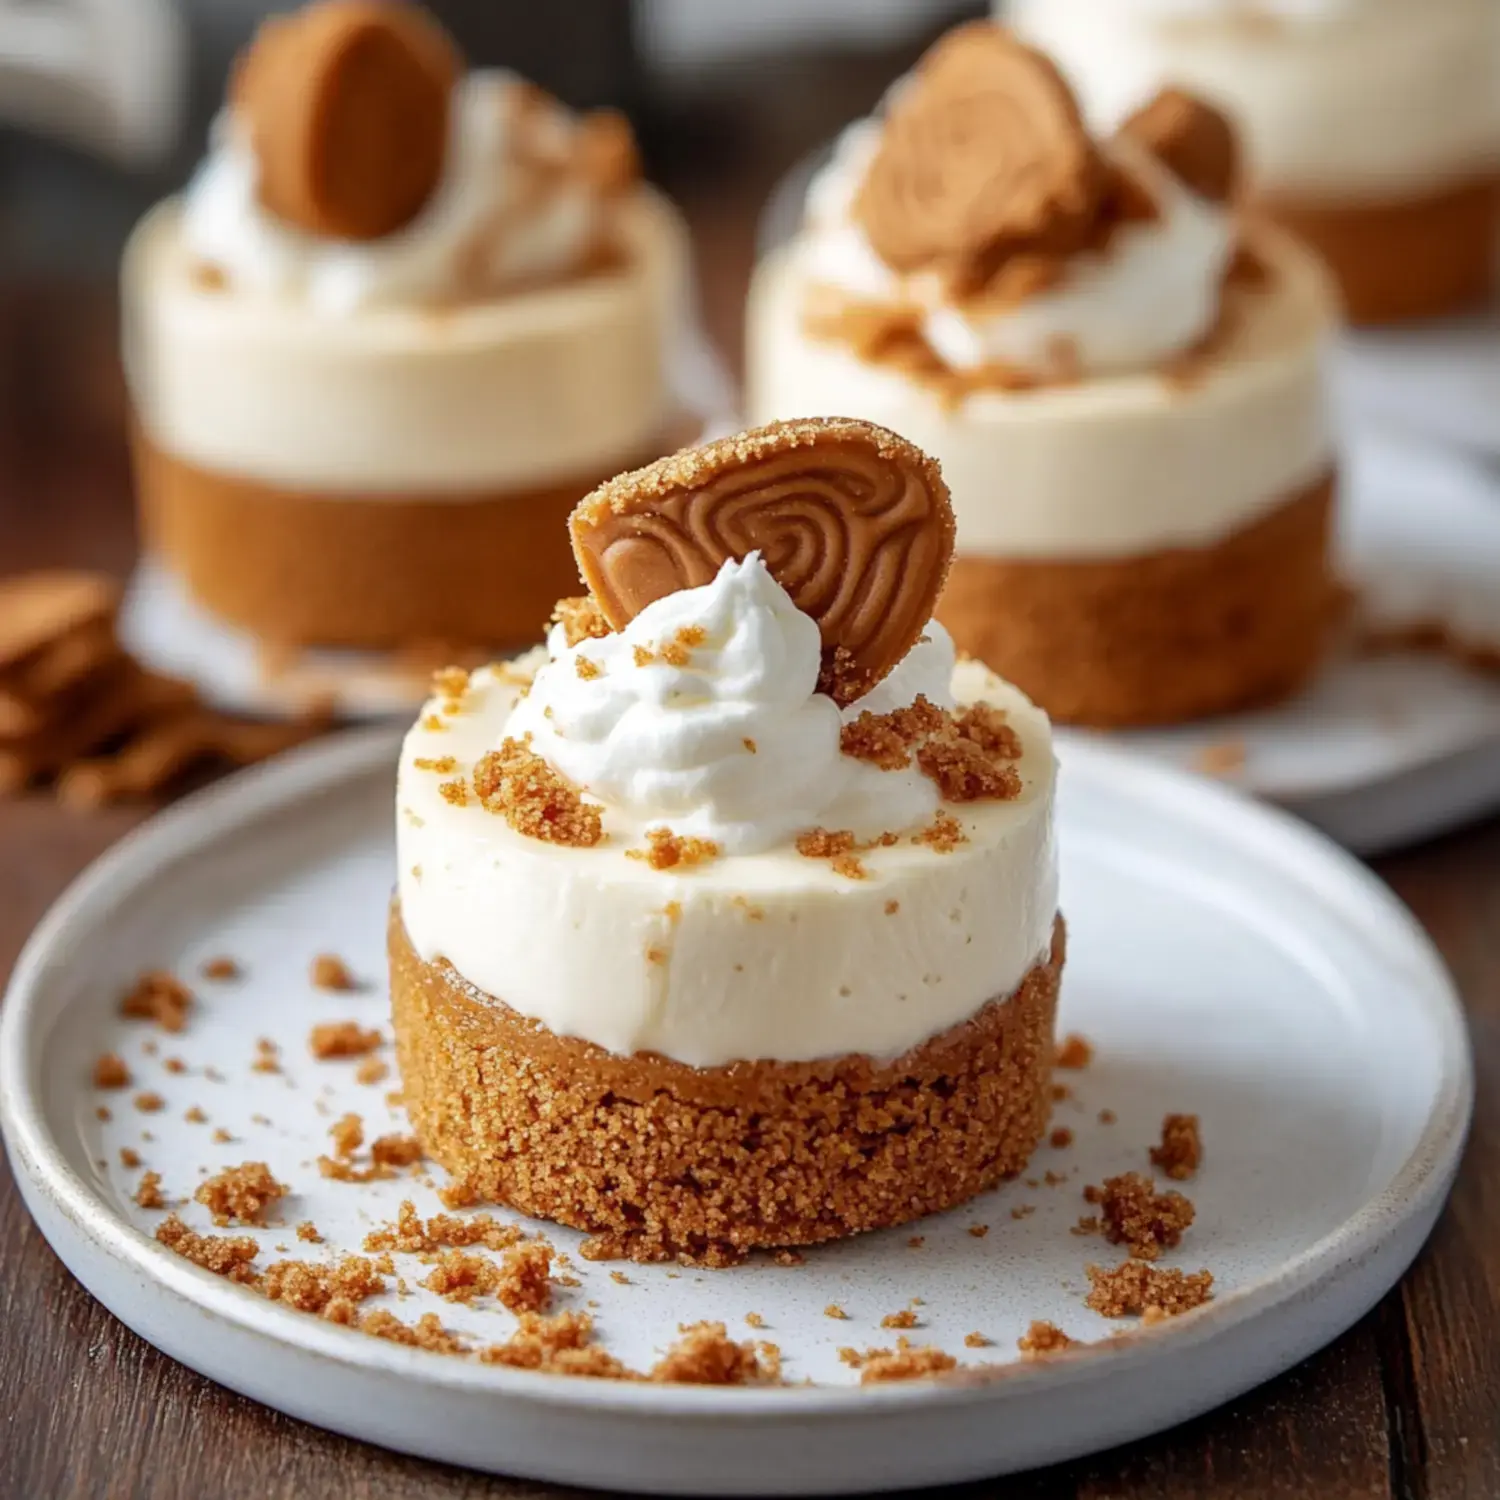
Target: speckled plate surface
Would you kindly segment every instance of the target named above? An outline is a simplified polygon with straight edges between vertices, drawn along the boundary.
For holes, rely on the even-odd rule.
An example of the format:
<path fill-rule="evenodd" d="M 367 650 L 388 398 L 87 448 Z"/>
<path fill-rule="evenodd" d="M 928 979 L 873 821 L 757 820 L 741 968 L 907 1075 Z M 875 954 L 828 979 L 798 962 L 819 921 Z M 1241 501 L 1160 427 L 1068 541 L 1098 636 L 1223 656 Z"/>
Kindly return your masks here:
<path fill-rule="evenodd" d="M 819 1493 L 952 1482 L 1062 1459 L 1177 1423 L 1283 1370 L 1356 1320 L 1402 1273 L 1438 1214 L 1461 1149 L 1473 1087 L 1461 1012 L 1439 961 L 1409 915 L 1369 874 L 1318 836 L 1231 793 L 1088 744 L 1065 751 L 1060 810 L 1070 951 L 1061 1019 L 1098 1048 L 1055 1115 L 1073 1143 L 1042 1148 L 1024 1179 L 945 1217 L 810 1253 L 800 1267 L 759 1260 L 721 1272 L 580 1263 L 560 1306 L 596 1305 L 600 1343 L 635 1366 L 649 1365 L 683 1323 L 709 1318 L 780 1346 L 789 1388 L 712 1389 L 586 1381 L 518 1372 L 396 1346 L 272 1305 L 169 1254 L 151 1236 L 161 1216 L 132 1202 L 141 1170 L 121 1167 L 121 1148 L 136 1150 L 172 1199 L 188 1197 L 205 1170 L 260 1157 L 293 1191 L 261 1238 L 263 1262 L 287 1251 L 316 1260 L 352 1249 L 406 1197 L 435 1212 L 437 1181 L 421 1173 L 363 1187 L 323 1180 L 314 1165 L 335 1116 L 356 1110 L 371 1134 L 405 1127 L 381 1085 L 357 1083 L 354 1063 L 314 1061 L 305 1040 L 314 1022 L 348 1018 L 386 1028 L 382 927 L 391 878 L 394 736 L 371 730 L 320 744 L 234 778 L 160 816 L 91 869 L 44 919 L 18 964 L 0 1019 L 0 1120 L 17 1180 L 44 1234 L 82 1282 L 139 1334 L 207 1376 L 300 1418 L 394 1448 L 491 1470 L 615 1489 L 693 1493 Z M 1147 1329 L 1105 1320 L 1084 1308 L 1085 1265 L 1120 1253 L 1069 1231 L 1085 1208 L 1083 1185 L 1140 1167 L 1166 1110 L 1200 1114 L 1207 1158 L 1188 1191 L 1199 1219 L 1167 1264 L 1214 1272 L 1218 1297 L 1203 1310 Z M 220 953 L 244 965 L 236 982 L 193 981 L 200 1002 L 178 1036 L 117 1016 L 119 993 L 144 966 L 167 965 L 187 976 Z M 906 1308 L 918 1316 L 908 1336 L 959 1355 L 961 1370 L 940 1381 L 861 1387 L 837 1350 L 892 1344 L 881 1318 Z M 426 1270 L 412 1257 L 397 1258 L 412 1295 L 382 1299 L 407 1321 L 428 1310 L 486 1343 L 506 1339 L 515 1321 L 494 1303 L 455 1308 L 414 1287 Z M 1044 1360 L 1021 1360 L 1015 1341 L 1033 1318 L 1048 1318 L 1090 1346 Z M 369 986 L 352 994 L 313 989 L 309 961 L 336 952 Z M 132 1089 L 104 1095 L 90 1081 L 94 1059 L 114 1048 L 134 1073 Z M 261 1036 L 280 1044 L 280 1073 L 250 1067 Z M 131 1102 L 139 1089 L 160 1093 L 165 1107 L 143 1114 Z M 315 1221 L 326 1243 L 299 1245 L 292 1226 Z M 557 1248 L 576 1253 L 578 1236 L 552 1231 Z M 184 1216 L 207 1229 L 206 1211 L 189 1203 Z"/>

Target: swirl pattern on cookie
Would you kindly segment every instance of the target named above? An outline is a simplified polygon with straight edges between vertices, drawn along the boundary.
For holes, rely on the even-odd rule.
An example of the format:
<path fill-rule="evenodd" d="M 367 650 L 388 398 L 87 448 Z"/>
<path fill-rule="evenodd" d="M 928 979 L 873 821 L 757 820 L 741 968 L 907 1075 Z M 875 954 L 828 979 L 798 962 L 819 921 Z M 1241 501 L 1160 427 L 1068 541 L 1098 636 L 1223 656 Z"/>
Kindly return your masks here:
<path fill-rule="evenodd" d="M 247 123 L 259 166 L 258 192 L 263 205 L 285 221 L 316 235 L 359 240 L 381 238 L 411 222 L 441 180 L 446 156 L 451 94 L 462 63 L 452 42 L 433 18 L 405 0 L 317 0 L 298 13 L 266 20 L 237 68 L 231 91 L 236 110 Z"/>
<path fill-rule="evenodd" d="M 855 202 L 855 211 L 874 250 L 893 268 L 905 272 L 933 266 L 971 284 L 1011 252 L 1067 255 L 1086 241 L 1099 208 L 1104 176 L 1101 160 L 1070 90 L 1053 64 L 994 24 L 979 22 L 956 29 L 927 54 L 902 92 L 890 102 L 879 146 Z"/>
<path fill-rule="evenodd" d="M 775 423 L 679 453 L 611 481 L 581 501 L 569 524 L 582 575 L 617 630 L 658 597 L 711 582 L 724 562 L 757 551 L 798 608 L 818 622 L 823 639 L 823 668 L 818 687 L 843 705 L 863 696 L 907 654 L 929 622 L 953 553 L 954 523 L 948 492 L 935 461 L 897 435 L 868 423 L 842 418 Z"/>

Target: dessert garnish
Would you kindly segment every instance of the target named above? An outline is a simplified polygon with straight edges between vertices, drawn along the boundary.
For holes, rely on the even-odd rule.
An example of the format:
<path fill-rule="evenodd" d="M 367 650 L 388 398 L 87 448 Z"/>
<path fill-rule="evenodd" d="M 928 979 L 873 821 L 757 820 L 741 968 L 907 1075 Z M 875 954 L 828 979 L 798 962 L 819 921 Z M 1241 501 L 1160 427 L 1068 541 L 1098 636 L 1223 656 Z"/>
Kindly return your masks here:
<path fill-rule="evenodd" d="M 676 454 L 606 483 L 581 502 L 570 521 L 574 551 L 583 575 L 608 622 L 619 630 L 651 603 L 667 595 L 712 583 L 724 563 L 758 551 L 772 576 L 821 630 L 823 662 L 818 687 L 843 707 L 865 695 L 903 659 L 927 626 L 948 570 L 954 543 L 954 522 L 948 492 L 935 462 L 902 438 L 869 423 L 844 418 L 775 423 Z"/>
<path fill-rule="evenodd" d="M 1120 127 L 1120 134 L 1145 146 L 1191 190 L 1214 203 L 1228 203 L 1235 197 L 1240 181 L 1240 151 L 1234 128 L 1223 114 L 1203 100 L 1175 88 L 1167 88 L 1127 118 Z"/>
<path fill-rule="evenodd" d="M 295 14 L 267 20 L 238 66 L 231 91 L 235 107 L 247 123 L 259 170 L 257 188 L 261 204 L 284 221 L 316 235 L 355 240 L 378 239 L 408 224 L 428 201 L 442 177 L 448 142 L 451 96 L 463 62 L 447 33 L 420 8 L 400 0 L 320 0 Z"/>
<path fill-rule="evenodd" d="M 855 202 L 855 213 L 875 250 L 887 264 L 903 272 L 931 267 L 964 284 L 974 281 L 974 269 L 1022 251 L 1065 256 L 1086 244 L 1099 208 L 1107 173 L 1071 91 L 1052 62 L 996 26 L 981 22 L 956 29 L 926 55 L 904 90 L 890 102 L 880 145 Z"/>

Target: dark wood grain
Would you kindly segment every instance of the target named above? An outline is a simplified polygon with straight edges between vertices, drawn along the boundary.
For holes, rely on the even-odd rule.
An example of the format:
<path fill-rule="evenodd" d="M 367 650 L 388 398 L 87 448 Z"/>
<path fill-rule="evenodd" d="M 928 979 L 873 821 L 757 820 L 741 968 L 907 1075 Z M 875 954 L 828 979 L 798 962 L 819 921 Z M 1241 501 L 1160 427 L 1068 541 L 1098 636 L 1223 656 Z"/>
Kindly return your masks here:
<path fill-rule="evenodd" d="M 1500 820 L 1378 863 L 1433 936 L 1456 976 L 1469 1010 L 1479 1070 L 1479 1104 L 1472 1140 L 1449 1211 L 1405 1284 L 1338 1343 L 1257 1392 L 1173 1432 L 1095 1458 L 971 1490 L 977 1495 L 1187 1500 L 1191 1497 L 1390 1497 L 1399 1500 L 1500 1496 L 1500 975 Z M 293 1422 L 200 1379 L 131 1335 L 72 1281 L 31 1225 L 3 1165 L 0 1172 L 0 1500 L 64 1497 L 346 1497 L 381 1500 L 561 1494 L 547 1487 L 490 1479 L 385 1453 Z M 0 290 L 0 572 L 64 561 L 127 571 L 135 549 L 123 449 L 123 404 L 113 354 L 113 309 L 106 289 L 31 285 Z M 867 63 L 839 74 L 839 88 L 783 90 L 800 102 L 710 180 L 679 184 L 697 233 L 709 327 L 732 358 L 738 358 L 740 303 L 752 258 L 756 207 L 780 169 L 868 101 L 890 70 Z M 0 806 L 0 975 L 7 974 L 31 926 L 73 875 L 141 818 L 138 810 L 74 817 L 36 798 Z"/>

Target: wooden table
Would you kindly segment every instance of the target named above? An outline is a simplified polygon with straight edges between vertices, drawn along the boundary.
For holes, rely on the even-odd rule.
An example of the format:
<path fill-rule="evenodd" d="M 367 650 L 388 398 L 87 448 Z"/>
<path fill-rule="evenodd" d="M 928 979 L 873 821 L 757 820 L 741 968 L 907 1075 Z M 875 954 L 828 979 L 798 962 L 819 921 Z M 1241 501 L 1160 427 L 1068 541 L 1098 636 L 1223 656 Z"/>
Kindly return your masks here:
<path fill-rule="evenodd" d="M 1243 1400 L 1175 1431 L 1089 1460 L 977 1488 L 1010 1496 L 1177 1497 L 1391 1497 L 1395 1500 L 1491 1500 L 1500 1493 L 1500 998 L 1500 819 L 1376 864 L 1425 925 L 1451 966 L 1468 1005 L 1478 1064 L 1479 1100 L 1473 1136 L 1451 1205 L 1412 1273 L 1370 1316 L 1330 1348 Z M 203 1497 L 411 1497 L 552 1494 L 546 1487 L 496 1480 L 388 1454 L 294 1422 L 204 1381 L 134 1337 L 70 1278 L 32 1225 L 4 1166 L 0 1164 L 0 1500 L 50 1500 L 64 1496 Z M 0 572 L 57 562 L 127 571 L 134 551 L 110 297 L 101 290 L 29 287 L 0 294 Z M 27 933 L 68 880 L 145 815 L 140 809 L 71 816 L 41 798 L 0 805 L 0 974 L 8 972 Z M 689 190 L 711 330 L 732 359 L 738 357 L 739 304 L 751 260 L 755 205 L 794 146 L 727 180 Z"/>

